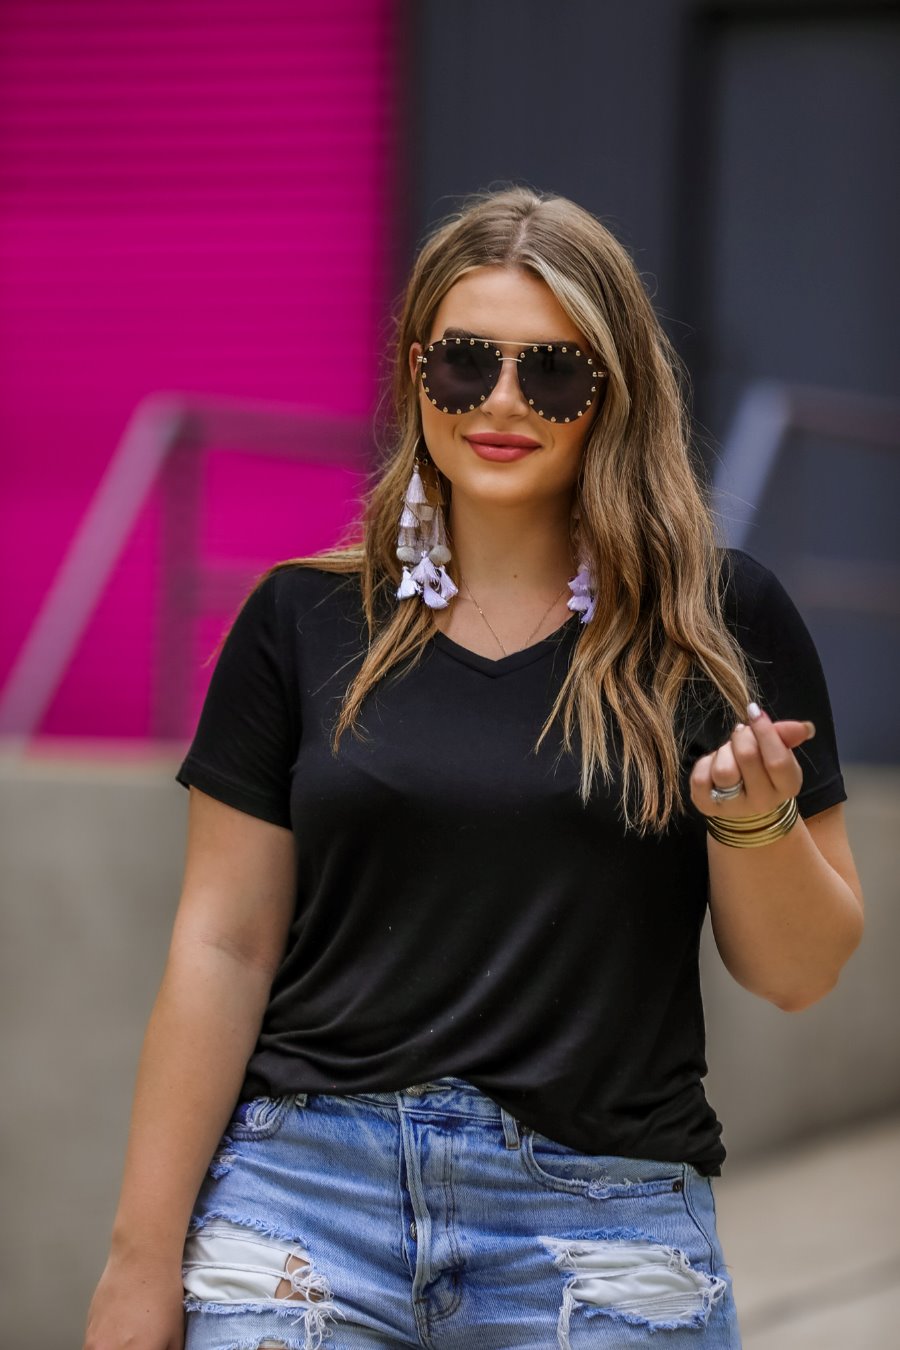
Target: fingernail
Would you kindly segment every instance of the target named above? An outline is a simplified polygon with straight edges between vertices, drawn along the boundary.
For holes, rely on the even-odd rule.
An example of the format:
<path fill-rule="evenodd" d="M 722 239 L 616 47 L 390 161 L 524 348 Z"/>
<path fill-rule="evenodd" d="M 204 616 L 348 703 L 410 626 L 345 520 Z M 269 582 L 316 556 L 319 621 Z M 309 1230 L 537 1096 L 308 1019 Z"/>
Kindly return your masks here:
<path fill-rule="evenodd" d="M 816 730 L 814 723 L 810 721 L 806 721 L 805 725 L 807 729 L 807 738 L 811 738 L 815 736 Z"/>
<path fill-rule="evenodd" d="M 735 730 L 740 730 L 745 728 L 745 724 L 741 722 L 739 722 L 736 726 Z"/>
<path fill-rule="evenodd" d="M 748 704 L 747 709 L 748 715 L 751 720 L 757 720 L 761 715 L 761 710 L 758 704 L 754 702 Z"/>

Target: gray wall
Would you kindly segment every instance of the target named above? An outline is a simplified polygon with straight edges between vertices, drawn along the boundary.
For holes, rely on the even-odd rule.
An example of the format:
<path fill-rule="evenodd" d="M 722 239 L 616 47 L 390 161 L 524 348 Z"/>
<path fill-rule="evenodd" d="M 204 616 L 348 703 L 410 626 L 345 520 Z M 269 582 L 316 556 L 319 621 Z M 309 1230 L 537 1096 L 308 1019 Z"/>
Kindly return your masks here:
<path fill-rule="evenodd" d="M 412 206 L 418 235 L 469 192 L 515 180 L 566 194 L 596 213 L 630 249 L 693 381 L 697 449 L 708 473 L 713 472 L 743 389 L 763 377 L 877 395 L 900 395 L 900 346 L 896 337 L 900 290 L 896 240 L 900 237 L 900 7 L 866 0 L 743 0 L 701 4 L 678 0 L 589 3 L 585 0 L 426 3 L 414 7 L 418 33 L 409 110 L 416 137 Z M 891 763 L 900 759 L 900 719 L 889 714 L 900 640 L 900 532 L 895 528 L 900 489 L 900 444 L 876 451 L 849 436 L 839 443 L 808 436 L 789 440 L 776 474 L 759 502 L 730 501 L 725 518 L 752 522 L 744 547 L 776 571 L 797 603 L 819 647 L 833 699 L 840 752 L 850 760 Z M 846 579 L 840 595 L 808 582 L 836 564 Z"/>

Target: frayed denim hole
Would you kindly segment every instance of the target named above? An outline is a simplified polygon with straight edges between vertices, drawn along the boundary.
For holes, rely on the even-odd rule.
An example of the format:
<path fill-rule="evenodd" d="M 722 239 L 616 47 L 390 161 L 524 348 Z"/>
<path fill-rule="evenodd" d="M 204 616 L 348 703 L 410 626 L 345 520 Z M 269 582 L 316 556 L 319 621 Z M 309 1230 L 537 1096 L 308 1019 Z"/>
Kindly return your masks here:
<path fill-rule="evenodd" d="M 317 1271 L 305 1243 L 262 1235 L 257 1227 L 217 1218 L 190 1233 L 185 1243 L 182 1269 L 185 1311 L 224 1315 L 257 1312 L 285 1318 L 289 1327 L 304 1326 L 304 1347 L 314 1350 L 322 1343 L 334 1316 L 343 1316 L 335 1306 L 332 1291 L 325 1277 Z"/>
<path fill-rule="evenodd" d="M 284 1095 L 277 1097 L 262 1096 L 239 1104 L 228 1127 L 228 1133 L 234 1141 L 260 1140 L 273 1137 L 281 1127 L 295 1099 L 294 1095 Z"/>
<path fill-rule="evenodd" d="M 570 1350 L 570 1327 L 573 1311 L 581 1309 L 585 1317 L 602 1315 L 653 1331 L 706 1326 L 713 1307 L 728 1289 L 725 1281 L 691 1265 L 684 1252 L 657 1242 L 632 1239 L 618 1240 L 608 1236 L 603 1238 L 540 1238 L 558 1268 L 568 1275 L 563 1292 L 557 1328 L 559 1350 Z"/>
<path fill-rule="evenodd" d="M 217 1180 L 227 1175 L 231 1171 L 236 1160 L 236 1154 L 226 1149 L 221 1149 L 216 1152 L 209 1165 L 208 1172 L 211 1178 Z"/>

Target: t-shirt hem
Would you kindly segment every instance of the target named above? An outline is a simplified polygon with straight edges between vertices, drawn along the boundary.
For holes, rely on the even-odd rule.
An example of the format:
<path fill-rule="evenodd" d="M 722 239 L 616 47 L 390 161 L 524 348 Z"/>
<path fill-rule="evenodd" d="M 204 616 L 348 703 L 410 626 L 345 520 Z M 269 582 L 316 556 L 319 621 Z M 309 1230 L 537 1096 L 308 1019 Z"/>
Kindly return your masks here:
<path fill-rule="evenodd" d="M 580 1152 L 657 1160 L 689 1165 L 703 1176 L 720 1176 L 727 1154 L 716 1122 L 716 1132 L 682 1149 L 673 1146 L 669 1135 L 665 1144 L 656 1138 L 644 1138 L 636 1151 L 622 1139 L 610 1140 L 598 1147 L 596 1139 L 577 1138 L 558 1128 L 558 1123 L 541 1119 L 507 1099 L 502 1100 L 475 1081 L 480 1075 L 463 1076 L 499 1106 L 504 1106 L 521 1125 Z M 400 1091 L 403 1087 L 403 1075 L 391 1075 L 379 1086 L 332 1082 L 324 1087 L 320 1075 L 299 1070 L 295 1060 L 288 1063 L 270 1050 L 261 1056 L 251 1056 L 237 1100 L 240 1104 L 263 1097 L 276 1098 L 293 1095 L 352 1097 L 363 1093 Z M 445 1076 L 440 1069 L 423 1070 L 416 1080 L 424 1082 Z"/>
<path fill-rule="evenodd" d="M 842 773 L 838 773 L 824 783 L 818 785 L 808 793 L 798 795 L 797 802 L 799 814 L 804 818 L 814 815 L 834 805 L 848 800 L 848 795 L 846 791 Z"/>
<path fill-rule="evenodd" d="M 232 782 L 216 772 L 188 757 L 181 765 L 175 776 L 175 780 L 186 788 L 193 786 L 222 802 L 255 817 L 288 829 L 293 828 L 290 814 L 283 805 L 264 795 Z"/>

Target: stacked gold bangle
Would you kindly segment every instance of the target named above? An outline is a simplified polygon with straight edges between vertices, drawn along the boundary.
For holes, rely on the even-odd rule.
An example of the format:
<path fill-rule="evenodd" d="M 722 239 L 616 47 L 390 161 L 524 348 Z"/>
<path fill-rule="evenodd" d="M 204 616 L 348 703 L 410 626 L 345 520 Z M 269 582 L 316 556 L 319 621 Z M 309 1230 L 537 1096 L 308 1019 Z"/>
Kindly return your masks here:
<path fill-rule="evenodd" d="M 756 847 L 768 844 L 788 833 L 795 824 L 799 814 L 796 797 L 791 797 L 775 809 L 766 813 L 734 819 L 726 819 L 709 816 L 705 817 L 709 833 L 722 844 L 740 848 Z"/>

